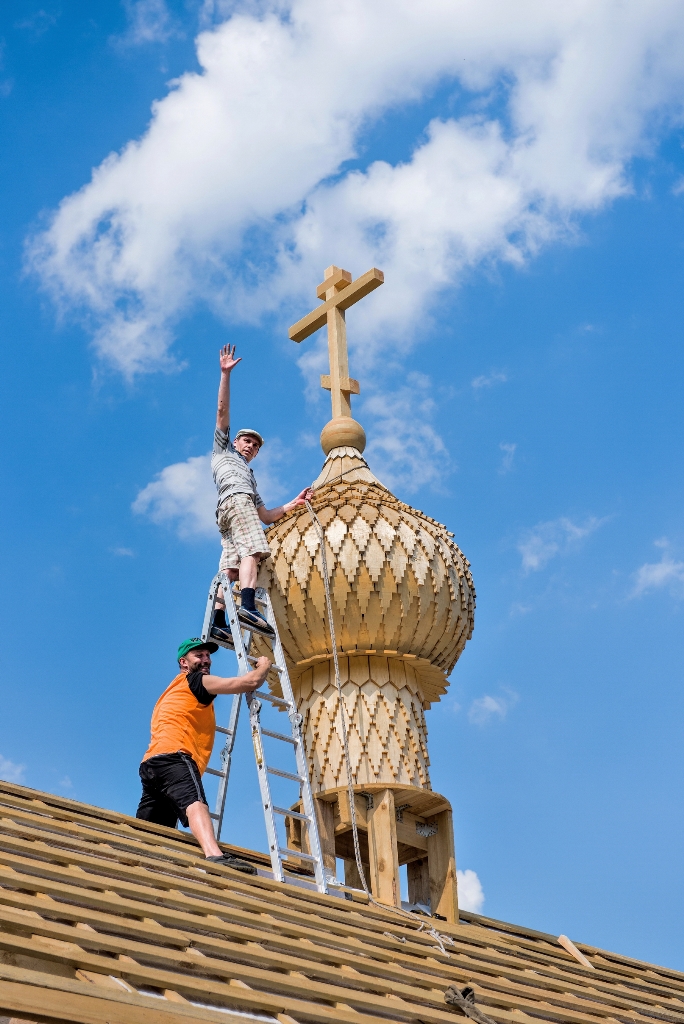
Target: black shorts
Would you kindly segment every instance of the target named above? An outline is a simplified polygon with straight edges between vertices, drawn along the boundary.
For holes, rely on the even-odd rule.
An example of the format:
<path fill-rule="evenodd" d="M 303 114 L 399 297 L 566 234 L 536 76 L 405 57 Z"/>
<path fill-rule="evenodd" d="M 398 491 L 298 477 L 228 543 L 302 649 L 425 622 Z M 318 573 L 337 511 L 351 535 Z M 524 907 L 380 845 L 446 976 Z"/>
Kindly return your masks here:
<path fill-rule="evenodd" d="M 190 755 L 180 752 L 158 755 L 142 762 L 139 769 L 143 790 L 142 798 L 136 813 L 137 818 L 174 828 L 179 818 L 184 827 L 189 827 L 186 811 L 188 806 L 199 801 L 207 804 L 199 770 L 194 760 Z"/>

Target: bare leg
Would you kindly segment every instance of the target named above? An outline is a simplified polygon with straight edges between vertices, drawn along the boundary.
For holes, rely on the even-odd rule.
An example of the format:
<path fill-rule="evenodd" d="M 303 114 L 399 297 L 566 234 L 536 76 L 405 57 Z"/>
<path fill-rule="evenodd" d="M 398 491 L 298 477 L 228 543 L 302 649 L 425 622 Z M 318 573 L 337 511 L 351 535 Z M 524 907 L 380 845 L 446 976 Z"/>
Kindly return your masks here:
<path fill-rule="evenodd" d="M 212 822 L 207 805 L 199 800 L 187 807 L 186 812 L 191 832 L 198 841 L 206 857 L 223 855 L 215 839 Z"/>
<path fill-rule="evenodd" d="M 218 586 L 217 595 L 215 603 L 215 608 L 217 609 L 225 610 L 225 599 L 222 586 Z M 238 580 L 239 576 L 238 569 L 232 568 L 225 570 L 228 578 L 231 582 Z"/>
<path fill-rule="evenodd" d="M 256 587 L 258 570 L 260 559 L 253 555 L 242 557 L 239 568 L 239 578 L 241 588 L 245 587 L 254 589 Z"/>

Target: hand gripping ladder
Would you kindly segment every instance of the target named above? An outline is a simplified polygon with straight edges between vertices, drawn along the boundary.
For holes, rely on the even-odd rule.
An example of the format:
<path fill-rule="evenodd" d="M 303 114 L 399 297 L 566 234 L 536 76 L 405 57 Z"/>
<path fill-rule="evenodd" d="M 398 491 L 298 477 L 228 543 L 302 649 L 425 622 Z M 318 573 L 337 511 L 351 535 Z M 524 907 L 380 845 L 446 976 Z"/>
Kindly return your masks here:
<path fill-rule="evenodd" d="M 256 588 L 256 603 L 275 632 L 274 638 L 265 637 L 272 645 L 275 664 L 273 668 L 279 675 L 283 698 L 278 698 L 262 690 L 246 696 L 273 874 L 277 881 L 286 881 L 282 860 L 283 856 L 290 856 L 312 863 L 317 890 L 324 893 L 335 880 L 327 877 L 324 867 L 316 816 L 309 779 L 307 761 L 301 729 L 302 719 L 295 702 L 270 597 L 264 588 Z M 239 621 L 232 586 L 225 573 L 219 573 L 212 582 L 209 592 L 201 638 L 218 643 L 226 649 L 230 646 L 210 636 L 218 588 L 222 586 L 226 607 L 226 614 L 238 663 L 238 675 L 245 675 L 257 661 L 250 654 L 252 633 Z M 224 815 L 232 754 L 241 704 L 241 693 L 233 696 L 228 728 L 216 727 L 227 737 L 221 753 L 222 770 L 207 769 L 208 773 L 220 777 L 215 811 L 212 815 L 216 837 L 220 838 Z M 298 819 L 307 831 L 309 854 L 279 845 L 275 814 Z M 275 805 L 271 796 L 269 775 L 275 775 L 299 783 L 301 813 Z M 296 771 L 292 773 L 266 764 L 262 740 L 263 735 L 294 747 Z M 275 707 L 286 710 L 290 723 L 291 736 L 261 727 L 260 715 L 262 701 L 267 701 Z"/>

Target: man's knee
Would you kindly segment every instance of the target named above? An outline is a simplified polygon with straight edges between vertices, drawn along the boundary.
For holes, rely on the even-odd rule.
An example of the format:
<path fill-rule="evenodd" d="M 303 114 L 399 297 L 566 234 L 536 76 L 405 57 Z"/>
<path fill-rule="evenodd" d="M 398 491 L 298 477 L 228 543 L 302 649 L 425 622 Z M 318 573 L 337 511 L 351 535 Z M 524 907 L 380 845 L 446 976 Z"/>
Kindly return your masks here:
<path fill-rule="evenodd" d="M 207 823 L 208 821 L 211 826 L 211 820 L 208 806 L 204 801 L 198 800 L 190 804 L 185 809 L 184 814 L 185 820 L 184 824 L 194 832 L 195 828 Z"/>
<path fill-rule="evenodd" d="M 204 801 L 200 800 L 196 800 L 185 808 L 186 815 L 193 814 L 196 810 L 200 813 L 199 809 L 204 808 L 208 811 L 208 805 Z"/>

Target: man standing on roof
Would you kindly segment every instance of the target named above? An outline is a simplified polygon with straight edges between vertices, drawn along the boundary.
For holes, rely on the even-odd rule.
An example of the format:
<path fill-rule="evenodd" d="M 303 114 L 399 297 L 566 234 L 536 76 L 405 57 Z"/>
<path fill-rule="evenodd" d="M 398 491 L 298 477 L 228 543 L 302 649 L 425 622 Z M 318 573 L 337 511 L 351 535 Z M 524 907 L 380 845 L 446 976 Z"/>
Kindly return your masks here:
<path fill-rule="evenodd" d="M 180 644 L 177 654 L 180 671 L 155 704 L 151 724 L 151 741 L 139 769 L 144 791 L 135 817 L 175 829 L 178 819 L 190 830 L 201 846 L 207 860 L 251 874 L 257 873 L 253 865 L 222 852 L 215 839 L 212 822 L 201 779 L 211 757 L 216 729 L 213 702 L 217 694 L 251 693 L 264 682 L 271 663 L 267 657 L 258 657 L 255 669 L 237 678 L 224 678 L 210 674 L 212 654 L 218 650 L 218 645 L 195 638 Z"/>
<path fill-rule="evenodd" d="M 307 487 L 290 502 L 268 511 L 257 490 L 254 474 L 249 464 L 258 454 L 264 442 L 262 437 L 256 430 L 244 428 L 237 431 L 232 444 L 229 435 L 230 413 L 230 378 L 232 371 L 242 358 L 235 358 L 235 346 L 225 345 L 220 352 L 221 375 L 215 435 L 211 462 L 213 475 L 218 492 L 217 522 L 221 533 L 222 553 L 218 571 L 226 571 L 230 580 L 239 580 L 241 601 L 238 615 L 242 623 L 253 631 L 272 637 L 274 631 L 255 607 L 255 592 L 259 563 L 270 556 L 270 550 L 261 524 L 270 525 L 293 508 L 304 504 L 313 494 Z M 233 643 L 225 619 L 225 608 L 219 599 L 213 622 L 213 635 L 224 642 Z"/>

